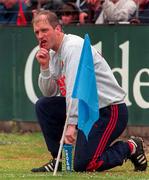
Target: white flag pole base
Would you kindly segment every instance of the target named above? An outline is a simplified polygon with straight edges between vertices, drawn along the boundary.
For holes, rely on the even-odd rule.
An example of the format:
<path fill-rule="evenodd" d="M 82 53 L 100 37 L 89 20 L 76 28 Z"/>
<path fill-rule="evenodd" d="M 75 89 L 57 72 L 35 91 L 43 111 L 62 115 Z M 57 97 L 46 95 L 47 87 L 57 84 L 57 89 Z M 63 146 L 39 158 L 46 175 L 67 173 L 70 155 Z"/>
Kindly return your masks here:
<path fill-rule="evenodd" d="M 72 102 L 72 98 L 71 98 L 69 103 L 68 110 L 65 123 L 62 136 L 60 143 L 59 149 L 57 157 L 55 166 L 53 174 L 53 176 L 55 176 L 57 172 L 58 167 L 61 154 L 63 146 L 65 135 L 67 127 L 67 123 L 68 121 L 71 108 Z"/>

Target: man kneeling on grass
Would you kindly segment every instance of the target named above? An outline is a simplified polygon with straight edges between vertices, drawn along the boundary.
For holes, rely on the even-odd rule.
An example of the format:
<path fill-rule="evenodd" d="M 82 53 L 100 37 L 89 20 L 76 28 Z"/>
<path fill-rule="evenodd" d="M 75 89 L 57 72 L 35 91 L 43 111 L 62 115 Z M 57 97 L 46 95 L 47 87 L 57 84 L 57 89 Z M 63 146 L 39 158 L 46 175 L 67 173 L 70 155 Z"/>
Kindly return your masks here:
<path fill-rule="evenodd" d="M 102 171 L 124 164 L 122 163 L 129 158 L 134 165 L 136 171 L 144 171 L 147 167 L 147 160 L 144 153 L 142 139 L 138 137 L 131 137 L 127 142 L 121 141 L 114 142 L 122 133 L 127 126 L 128 118 L 128 114 L 126 104 L 124 103 L 125 93 L 123 89 L 118 84 L 109 66 L 103 57 L 91 46 L 93 57 L 99 103 L 100 116 L 93 126 L 88 136 L 88 140 L 87 141 L 84 134 L 81 130 L 77 129 L 78 109 L 78 101 L 73 98 L 65 138 L 65 144 L 71 144 L 76 143 L 74 158 L 74 171 Z M 39 43 L 39 49 L 36 55 L 37 60 L 40 66 L 39 83 L 39 87 L 44 96 L 38 100 L 35 107 L 38 120 L 42 131 L 49 151 L 53 157 L 48 163 L 40 167 L 32 169 L 32 172 L 44 172 L 53 171 L 54 169 L 64 125 L 69 104 L 73 88 L 84 40 L 78 36 L 70 34 L 64 34 L 60 23 L 55 13 L 48 11 L 38 11 L 33 20 L 33 26 L 34 32 Z M 61 161 L 58 167 L 58 171 L 61 171 L 62 167 Z"/>

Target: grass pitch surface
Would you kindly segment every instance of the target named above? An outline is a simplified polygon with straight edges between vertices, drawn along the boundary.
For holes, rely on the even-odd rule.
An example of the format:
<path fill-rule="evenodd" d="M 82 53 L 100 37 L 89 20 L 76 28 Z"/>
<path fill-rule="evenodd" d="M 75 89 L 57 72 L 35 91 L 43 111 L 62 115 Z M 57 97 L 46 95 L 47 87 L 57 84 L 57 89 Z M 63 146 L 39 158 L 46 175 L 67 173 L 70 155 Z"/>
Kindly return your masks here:
<path fill-rule="evenodd" d="M 33 167 L 37 167 L 47 163 L 50 158 L 50 156 L 48 152 L 41 133 L 16 134 L 7 134 L 1 133 L 0 136 L 0 180 L 7 180 L 11 179 L 16 180 L 30 180 L 34 179 L 38 180 L 49 180 L 47 179 L 56 180 L 89 180 L 87 179 L 94 180 L 145 180 L 149 180 L 149 167 L 146 172 L 134 172 L 132 164 L 128 161 L 121 166 L 108 171 L 95 173 L 78 173 L 74 172 L 68 173 L 64 171 L 60 173 L 57 173 L 57 176 L 53 176 L 53 173 L 33 173 L 30 171 Z M 149 155 L 146 156 L 149 158 Z"/>

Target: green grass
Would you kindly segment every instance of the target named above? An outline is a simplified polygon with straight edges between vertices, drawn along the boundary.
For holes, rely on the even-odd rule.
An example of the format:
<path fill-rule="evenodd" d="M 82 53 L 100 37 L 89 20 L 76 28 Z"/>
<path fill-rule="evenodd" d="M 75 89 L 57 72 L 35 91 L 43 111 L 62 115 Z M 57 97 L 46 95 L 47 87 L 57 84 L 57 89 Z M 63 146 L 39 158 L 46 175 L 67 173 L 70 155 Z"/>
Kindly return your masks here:
<path fill-rule="evenodd" d="M 44 180 L 48 179 L 55 180 L 89 180 L 87 179 L 94 180 L 113 180 L 117 179 L 118 180 L 149 180 L 149 170 L 148 168 L 146 172 L 135 172 L 134 173 L 132 164 L 128 161 L 122 166 L 115 168 L 111 170 L 99 173 L 74 173 L 76 172 L 69 173 L 65 172 L 65 171 L 61 173 L 57 173 L 57 176 L 53 176 L 53 173 L 33 173 L 30 171 L 33 167 L 37 167 L 45 163 L 49 160 L 50 156 L 50 155 L 47 150 L 42 136 L 41 133 L 23 134 L 5 134 L 1 133 L 0 136 L 0 180 L 5 180 L 9 179 L 18 180 L 23 180 L 27 179 L 28 180 L 37 179 Z"/>

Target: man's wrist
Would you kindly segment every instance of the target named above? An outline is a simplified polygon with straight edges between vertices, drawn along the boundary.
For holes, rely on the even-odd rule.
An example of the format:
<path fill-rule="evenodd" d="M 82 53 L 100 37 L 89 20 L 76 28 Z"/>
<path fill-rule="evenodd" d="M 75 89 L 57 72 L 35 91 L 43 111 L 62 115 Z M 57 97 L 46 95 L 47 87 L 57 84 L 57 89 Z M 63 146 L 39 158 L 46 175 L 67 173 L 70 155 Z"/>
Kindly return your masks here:
<path fill-rule="evenodd" d="M 67 124 L 69 125 L 67 126 L 76 127 L 76 124 Z"/>
<path fill-rule="evenodd" d="M 43 70 L 45 70 L 49 68 L 49 64 L 45 65 L 40 65 L 40 69 Z"/>
<path fill-rule="evenodd" d="M 77 125 L 76 127 L 76 124 L 69 124 L 68 123 L 67 128 L 71 128 L 76 129 Z"/>

